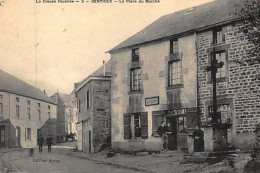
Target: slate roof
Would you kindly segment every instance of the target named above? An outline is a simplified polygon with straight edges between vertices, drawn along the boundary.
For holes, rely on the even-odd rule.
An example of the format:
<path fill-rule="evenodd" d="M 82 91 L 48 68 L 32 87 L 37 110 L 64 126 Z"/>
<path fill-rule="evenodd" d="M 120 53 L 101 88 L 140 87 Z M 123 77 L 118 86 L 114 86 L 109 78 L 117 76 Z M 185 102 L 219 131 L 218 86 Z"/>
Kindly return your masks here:
<path fill-rule="evenodd" d="M 105 76 L 103 74 L 103 65 L 101 66 L 95 71 L 91 74 L 81 81 L 77 83 L 74 84 L 76 88 L 82 87 L 81 84 L 82 84 L 86 81 L 91 77 L 104 77 L 110 78 L 111 76 L 111 71 L 112 63 L 111 58 L 109 61 L 105 62 Z"/>
<path fill-rule="evenodd" d="M 37 88 L 15 77 L 1 70 L 0 71 L 0 91 L 8 92 L 11 93 L 27 97 L 39 100 L 50 103 L 55 104 L 51 98 L 47 96 L 44 92 Z"/>
<path fill-rule="evenodd" d="M 53 94 L 51 97 L 57 104 L 67 106 L 71 106 L 73 105 L 72 100 L 73 102 L 73 97 L 72 95 L 56 92 L 58 93 Z"/>
<path fill-rule="evenodd" d="M 112 53 L 117 50 L 132 46 L 137 45 L 170 37 L 181 34 L 195 31 L 207 27 L 216 25 L 230 22 L 239 18 L 239 15 L 235 15 L 236 4 L 241 3 L 241 0 L 217 0 L 212 2 L 206 3 L 196 7 L 190 8 L 170 14 L 163 16 L 145 28 L 124 41 L 109 51 L 107 52 Z"/>

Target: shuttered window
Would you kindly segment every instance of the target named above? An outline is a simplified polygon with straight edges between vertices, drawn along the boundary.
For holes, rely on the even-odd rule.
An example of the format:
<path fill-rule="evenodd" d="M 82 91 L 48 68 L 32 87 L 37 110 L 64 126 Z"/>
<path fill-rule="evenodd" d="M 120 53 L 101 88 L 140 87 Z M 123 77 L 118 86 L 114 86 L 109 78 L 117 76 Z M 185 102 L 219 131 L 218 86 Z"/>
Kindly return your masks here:
<path fill-rule="evenodd" d="M 141 118 L 140 116 L 141 124 L 141 135 L 143 139 L 148 139 L 148 117 L 147 113 L 141 113 Z"/>
<path fill-rule="evenodd" d="M 124 117 L 124 139 L 130 139 L 131 137 L 131 129 L 130 125 L 131 123 L 131 119 L 130 114 L 125 114 Z"/>
<path fill-rule="evenodd" d="M 148 139 L 148 117 L 147 112 L 143 113 L 139 113 L 129 114 L 124 114 L 124 139 L 139 138 Z M 132 122 L 134 123 L 131 123 Z"/>

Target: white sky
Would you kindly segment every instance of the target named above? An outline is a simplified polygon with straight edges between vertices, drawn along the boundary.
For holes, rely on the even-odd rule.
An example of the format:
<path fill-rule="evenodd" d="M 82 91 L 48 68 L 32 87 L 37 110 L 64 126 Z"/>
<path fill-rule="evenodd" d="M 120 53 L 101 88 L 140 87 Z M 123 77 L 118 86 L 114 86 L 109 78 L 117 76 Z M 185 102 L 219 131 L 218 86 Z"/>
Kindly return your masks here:
<path fill-rule="evenodd" d="M 4 6 L 0 6 L 0 69 L 17 77 L 24 81 L 47 91 L 47 94 L 50 95 L 57 91 L 69 94 L 73 89 L 74 83 L 78 82 L 89 75 L 102 65 L 103 60 L 107 61 L 110 57 L 106 52 L 157 19 L 163 15 L 208 2 L 213 0 L 160 0 L 160 3 L 150 4 L 131 4 L 127 3 L 97 4 L 86 3 L 82 4 L 61 4 L 57 3 L 53 4 L 35 4 L 35 0 L 5 0 Z M 36 66 L 37 68 L 37 83 L 36 80 Z"/>

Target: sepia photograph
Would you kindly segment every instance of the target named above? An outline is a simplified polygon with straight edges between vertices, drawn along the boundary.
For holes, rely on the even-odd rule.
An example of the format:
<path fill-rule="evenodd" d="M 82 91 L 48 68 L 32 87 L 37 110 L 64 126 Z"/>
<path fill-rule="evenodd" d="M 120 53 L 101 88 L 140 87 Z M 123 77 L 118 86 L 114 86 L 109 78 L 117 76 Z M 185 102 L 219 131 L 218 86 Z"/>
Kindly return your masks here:
<path fill-rule="evenodd" d="M 0 0 L 0 173 L 168 173 L 260 173 L 260 0 L 26 0 Z"/>

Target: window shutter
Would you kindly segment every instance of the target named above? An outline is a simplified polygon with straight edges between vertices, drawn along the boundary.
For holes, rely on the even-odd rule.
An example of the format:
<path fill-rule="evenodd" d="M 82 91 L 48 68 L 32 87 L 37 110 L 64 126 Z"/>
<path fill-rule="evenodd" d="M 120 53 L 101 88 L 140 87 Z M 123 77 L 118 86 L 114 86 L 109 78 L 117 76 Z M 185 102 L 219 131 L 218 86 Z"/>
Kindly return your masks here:
<path fill-rule="evenodd" d="M 130 114 L 124 114 L 124 139 L 129 139 L 130 137 L 131 130 L 130 129 Z"/>
<path fill-rule="evenodd" d="M 143 139 L 148 139 L 148 116 L 146 111 L 145 113 L 141 113 L 140 122 L 141 120 L 141 134 Z"/>

